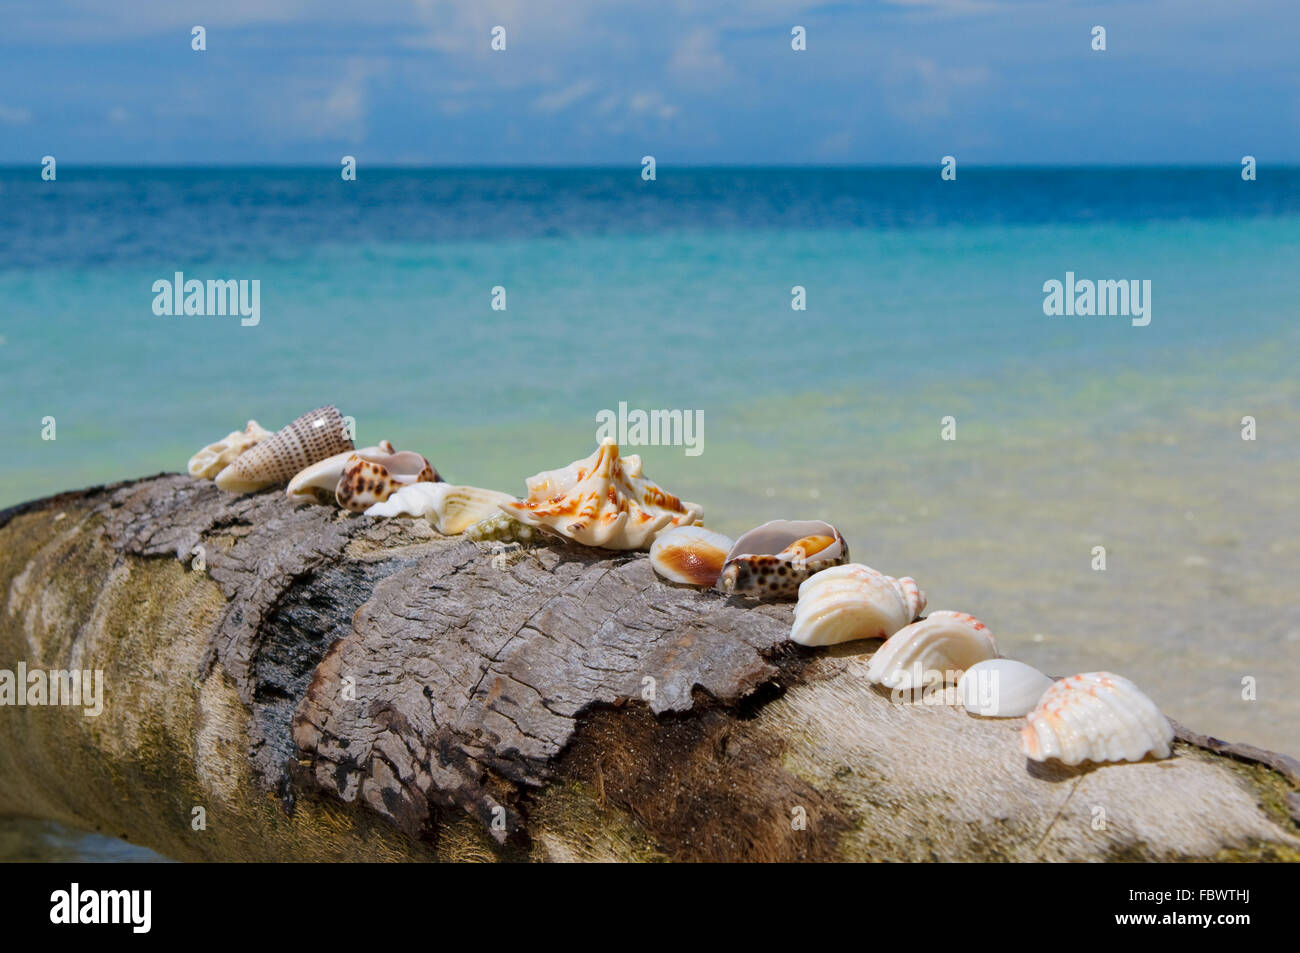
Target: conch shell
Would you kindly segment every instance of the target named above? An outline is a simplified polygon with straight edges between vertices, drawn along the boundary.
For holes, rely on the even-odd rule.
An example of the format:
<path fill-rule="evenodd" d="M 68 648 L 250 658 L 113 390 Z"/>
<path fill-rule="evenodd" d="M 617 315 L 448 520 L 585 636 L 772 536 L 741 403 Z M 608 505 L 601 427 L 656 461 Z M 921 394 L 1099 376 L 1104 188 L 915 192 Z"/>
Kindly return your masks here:
<path fill-rule="evenodd" d="M 348 461 L 354 453 L 365 455 L 394 454 L 395 450 L 389 441 L 380 441 L 379 445 L 356 451 L 347 450 L 320 461 L 302 470 L 290 480 L 286 493 L 289 499 L 295 502 L 314 503 L 324 505 L 335 505 L 337 488 Z"/>
<path fill-rule="evenodd" d="M 796 597 L 801 584 L 818 572 L 847 562 L 849 556 L 847 544 L 834 525 L 818 520 L 802 521 L 772 520 L 742 535 L 729 550 L 716 587 L 722 592 L 764 598 L 787 599 Z"/>
<path fill-rule="evenodd" d="M 348 457 L 334 495 L 340 506 L 356 512 L 363 512 L 374 504 L 386 501 L 392 493 L 403 486 L 423 482 L 441 482 L 441 477 L 425 457 L 413 451 L 404 451 L 396 453 L 364 454 L 355 452 Z"/>
<path fill-rule="evenodd" d="M 196 453 L 188 462 L 188 473 L 198 479 L 212 479 L 238 456 L 271 434 L 255 420 L 249 420 L 245 429 L 241 431 L 233 431 L 222 440 L 209 445 Z"/>
<path fill-rule="evenodd" d="M 638 454 L 620 458 L 618 444 L 607 438 L 593 455 L 561 469 L 541 472 L 527 480 L 528 495 L 525 500 L 502 503 L 501 510 L 520 522 L 544 529 L 588 546 L 619 550 L 633 550 L 646 548 L 660 532 L 670 526 L 692 525 L 700 521 L 703 509 L 697 504 L 685 503 L 642 476 L 642 462 Z"/>
<path fill-rule="evenodd" d="M 328 405 L 307 413 L 240 454 L 216 476 L 216 483 L 221 489 L 237 493 L 251 492 L 279 483 L 285 483 L 308 466 L 353 447 L 342 418 L 335 407 Z"/>
<path fill-rule="evenodd" d="M 384 501 L 373 504 L 365 511 L 366 515 L 389 517 L 400 516 L 427 517 L 438 532 L 444 535 L 459 535 L 472 525 L 491 516 L 500 515 L 500 505 L 515 500 L 511 495 L 502 492 L 470 486 L 453 485 L 443 482 L 416 482 L 399 488 Z"/>
<path fill-rule="evenodd" d="M 1142 760 L 1149 752 L 1157 758 L 1167 758 L 1172 754 L 1173 728 L 1152 700 L 1127 679 L 1108 672 L 1091 672 L 1072 676 L 1055 682 L 1042 696 L 1034 710 L 1029 713 L 1021 733 L 1021 750 L 1030 759 L 1042 762 L 1052 757 L 1071 767 L 1087 760 L 1096 763 Z"/>
<path fill-rule="evenodd" d="M 912 578 L 895 579 L 862 564 L 846 564 L 817 572 L 800 585 L 790 638 L 798 644 L 813 646 L 836 644 L 859 639 L 887 639 L 910 622 L 925 607 L 925 597 Z"/>
<path fill-rule="evenodd" d="M 672 528 L 660 534 L 650 548 L 650 561 L 653 569 L 660 576 L 673 582 L 711 588 L 716 582 L 725 562 L 726 555 L 732 545 L 732 540 L 719 533 L 693 525 Z"/>
<path fill-rule="evenodd" d="M 928 684 L 927 675 L 937 673 L 941 684 L 955 684 L 966 669 L 982 661 L 997 658 L 996 646 L 986 626 L 968 614 L 941 610 L 894 633 L 873 656 L 866 672 L 867 681 L 892 689 L 905 691 L 924 687 Z"/>

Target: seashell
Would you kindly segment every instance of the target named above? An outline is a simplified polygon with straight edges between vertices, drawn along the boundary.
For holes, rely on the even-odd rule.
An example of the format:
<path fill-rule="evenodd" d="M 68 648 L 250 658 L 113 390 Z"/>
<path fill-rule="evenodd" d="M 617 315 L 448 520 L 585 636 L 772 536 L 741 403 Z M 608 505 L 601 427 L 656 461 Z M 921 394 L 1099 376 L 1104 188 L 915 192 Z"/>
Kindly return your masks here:
<path fill-rule="evenodd" d="M 804 645 L 830 645 L 858 639 L 888 638 L 911 621 L 917 605 L 924 608 L 924 595 L 909 576 L 899 581 L 862 564 L 846 564 L 817 572 L 800 585 L 791 634 L 791 640 Z"/>
<path fill-rule="evenodd" d="M 377 446 L 364 448 L 358 451 L 347 450 L 318 462 L 302 470 L 290 480 L 286 493 L 291 501 L 336 506 L 336 490 L 348 460 L 355 453 L 366 455 L 391 454 L 395 452 L 390 441 L 381 441 Z"/>
<path fill-rule="evenodd" d="M 815 573 L 847 562 L 849 557 L 847 545 L 835 527 L 822 521 L 801 521 L 773 520 L 742 535 L 729 550 L 716 587 L 725 593 L 765 598 L 794 598 L 801 584 Z"/>
<path fill-rule="evenodd" d="M 731 539 L 719 533 L 696 526 L 680 526 L 661 533 L 650 547 L 650 562 L 655 572 L 669 581 L 697 586 L 710 587 L 716 583 L 732 544 Z"/>
<path fill-rule="evenodd" d="M 498 512 L 493 515 L 477 522 L 466 528 L 463 535 L 477 542 L 531 543 L 540 532 L 529 525 L 521 523 L 503 512 Z"/>
<path fill-rule="evenodd" d="M 220 441 L 210 444 L 191 457 L 188 463 L 188 471 L 191 476 L 200 479 L 212 479 L 232 461 L 242 453 L 272 434 L 253 420 L 249 420 L 244 430 L 232 432 Z"/>
<path fill-rule="evenodd" d="M 373 504 L 384 501 L 400 487 L 421 482 L 441 482 L 441 477 L 425 457 L 411 450 L 395 453 L 365 454 L 355 452 L 347 458 L 334 495 L 340 506 L 358 512 L 363 512 Z"/>
<path fill-rule="evenodd" d="M 334 406 L 330 405 L 312 411 L 300 417 L 239 455 L 217 475 L 216 482 L 219 487 L 230 492 L 241 493 L 251 492 L 279 483 L 286 483 L 296 474 L 312 464 L 344 451 L 353 449 L 353 442 L 348 436 L 343 420 Z"/>
<path fill-rule="evenodd" d="M 396 516 L 428 516 L 435 529 L 443 535 L 459 535 L 476 522 L 499 513 L 500 504 L 514 500 L 509 494 L 470 486 L 461 486 L 438 482 L 421 482 L 400 487 L 384 501 L 374 504 L 365 511 L 366 515 L 391 517 Z"/>
<path fill-rule="evenodd" d="M 926 674 L 937 672 L 941 674 L 943 684 L 955 683 L 959 677 L 958 673 L 981 661 L 997 658 L 996 645 L 985 625 L 970 615 L 949 611 L 935 611 L 924 619 L 906 626 L 891 636 L 872 658 L 866 673 L 866 679 L 871 683 L 903 691 L 930 685 Z"/>
<path fill-rule="evenodd" d="M 669 527 L 699 523 L 703 509 L 697 504 L 685 503 L 642 476 L 642 463 L 638 454 L 620 458 L 618 444 L 607 438 L 591 456 L 557 470 L 540 472 L 526 481 L 528 492 L 526 500 L 503 503 L 501 509 L 515 519 L 589 546 L 620 550 L 645 549 L 661 531 Z"/>
<path fill-rule="evenodd" d="M 1013 659 L 997 658 L 981 661 L 967 668 L 957 683 L 957 692 L 967 712 L 973 715 L 998 718 L 1023 717 L 1034 708 L 1043 694 L 1054 683 L 1052 679 L 1031 666 Z"/>
<path fill-rule="evenodd" d="M 1030 760 L 1041 761 L 1054 758 L 1069 766 L 1090 760 L 1095 763 L 1140 760 L 1150 752 L 1158 758 L 1167 758 L 1172 754 L 1173 728 L 1152 700 L 1127 679 L 1108 672 L 1091 672 L 1072 676 L 1057 681 L 1047 689 L 1027 718 L 1021 733 L 1021 750 Z"/>

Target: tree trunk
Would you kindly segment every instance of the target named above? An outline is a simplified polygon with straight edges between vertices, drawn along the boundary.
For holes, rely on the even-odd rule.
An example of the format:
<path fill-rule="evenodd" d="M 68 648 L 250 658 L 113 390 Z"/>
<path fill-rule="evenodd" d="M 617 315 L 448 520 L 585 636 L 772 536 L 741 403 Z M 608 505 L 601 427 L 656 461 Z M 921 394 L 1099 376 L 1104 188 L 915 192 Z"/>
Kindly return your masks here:
<path fill-rule="evenodd" d="M 32 815 L 124 837 L 178 859 L 1103 860 L 1299 859 L 1300 765 L 1282 756 L 1180 732 L 1172 760 L 1073 769 L 1027 762 L 1018 749 L 1019 720 L 982 720 L 949 705 L 898 705 L 862 679 L 875 641 L 813 651 L 789 643 L 790 605 L 764 605 L 666 584 L 653 575 L 645 555 L 591 550 L 558 541 L 496 556 L 467 539 L 441 537 L 419 520 L 379 520 L 319 506 L 293 506 L 280 491 L 233 497 L 185 476 L 166 476 L 58 496 L 0 512 L 0 670 L 103 670 L 103 714 L 55 705 L 0 708 L 0 812 Z"/>

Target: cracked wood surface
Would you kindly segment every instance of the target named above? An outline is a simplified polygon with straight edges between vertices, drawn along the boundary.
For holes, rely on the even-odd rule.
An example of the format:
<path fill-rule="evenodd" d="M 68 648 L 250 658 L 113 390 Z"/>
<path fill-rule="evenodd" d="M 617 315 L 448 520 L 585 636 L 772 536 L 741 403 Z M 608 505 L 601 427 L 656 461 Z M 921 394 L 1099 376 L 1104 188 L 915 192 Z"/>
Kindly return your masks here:
<path fill-rule="evenodd" d="M 377 520 L 325 507 L 290 504 L 278 490 L 235 498 L 183 475 L 161 477 L 55 497 L 0 513 L 0 667 L 104 667 L 106 712 L 98 721 L 64 709 L 0 709 L 0 808 L 117 832 L 176 857 L 299 859 L 1165 859 L 1192 857 L 1296 859 L 1297 766 L 1289 758 L 1182 732 L 1172 761 L 1073 769 L 1027 763 L 1015 745 L 1019 722 L 973 719 L 954 706 L 902 706 L 866 686 L 862 676 L 876 641 L 814 651 L 789 644 L 790 605 L 763 605 L 664 584 L 642 554 L 604 552 L 555 540 L 509 559 L 493 558 L 469 540 L 440 537 L 421 521 Z M 216 821 L 200 834 L 190 828 L 195 804 Z"/>

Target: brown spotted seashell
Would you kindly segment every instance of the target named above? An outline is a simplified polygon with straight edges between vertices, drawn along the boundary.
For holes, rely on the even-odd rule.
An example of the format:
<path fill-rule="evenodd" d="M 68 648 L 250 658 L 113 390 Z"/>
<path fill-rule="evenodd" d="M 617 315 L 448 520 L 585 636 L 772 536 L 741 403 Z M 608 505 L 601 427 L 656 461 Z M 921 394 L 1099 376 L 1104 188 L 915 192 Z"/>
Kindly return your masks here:
<path fill-rule="evenodd" d="M 800 521 L 774 520 L 742 535 L 728 553 L 716 588 L 729 594 L 771 599 L 796 599 L 800 584 L 819 571 L 848 562 L 849 548 L 836 528 L 823 521 Z"/>
<path fill-rule="evenodd" d="M 660 534 L 650 548 L 651 566 L 658 575 L 673 582 L 710 588 L 717 582 L 732 542 L 727 536 L 693 525 L 672 528 Z"/>
<path fill-rule="evenodd" d="M 442 482 L 442 479 L 426 458 L 411 450 L 388 454 L 366 454 L 354 453 L 345 466 L 336 490 L 336 500 L 340 506 L 356 512 L 363 512 L 372 505 L 386 501 L 392 493 L 404 486 L 422 482 Z"/>
<path fill-rule="evenodd" d="M 221 489 L 237 493 L 253 492 L 276 484 L 286 483 L 299 472 L 315 463 L 354 447 L 342 418 L 335 406 L 327 405 L 303 415 L 272 435 L 262 440 L 239 455 L 217 475 L 215 482 Z"/>

